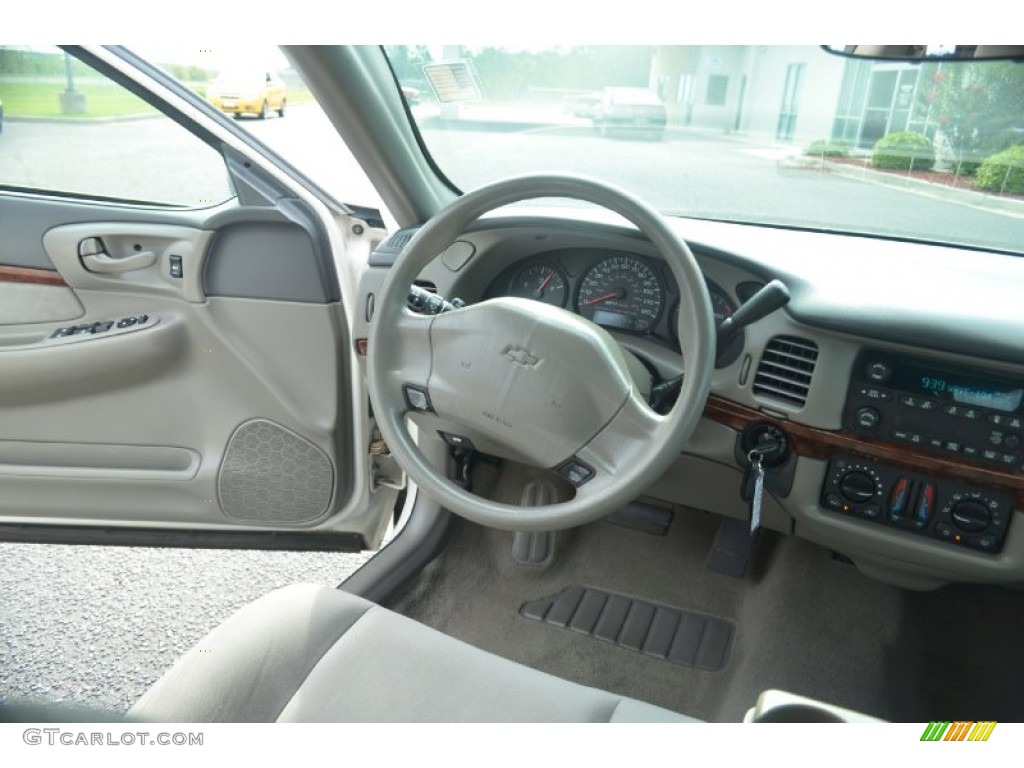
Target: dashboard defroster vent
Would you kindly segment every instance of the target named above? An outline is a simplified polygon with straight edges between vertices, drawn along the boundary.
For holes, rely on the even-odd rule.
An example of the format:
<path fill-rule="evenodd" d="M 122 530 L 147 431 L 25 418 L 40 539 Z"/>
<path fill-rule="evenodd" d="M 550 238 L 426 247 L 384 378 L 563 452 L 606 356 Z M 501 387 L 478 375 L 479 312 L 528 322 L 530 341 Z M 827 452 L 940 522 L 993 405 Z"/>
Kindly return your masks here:
<path fill-rule="evenodd" d="M 797 337 L 787 336 L 776 336 L 769 341 L 762 355 L 754 378 L 753 389 L 755 396 L 772 399 L 800 407 L 805 404 L 818 355 L 818 347 L 814 342 Z"/>

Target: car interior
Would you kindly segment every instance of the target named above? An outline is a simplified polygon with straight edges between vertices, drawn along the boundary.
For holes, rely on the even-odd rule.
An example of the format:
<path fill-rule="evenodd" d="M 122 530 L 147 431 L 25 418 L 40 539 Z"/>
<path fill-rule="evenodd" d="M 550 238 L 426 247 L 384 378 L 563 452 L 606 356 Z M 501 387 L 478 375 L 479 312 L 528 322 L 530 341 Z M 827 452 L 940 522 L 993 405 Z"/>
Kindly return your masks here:
<path fill-rule="evenodd" d="M 283 49 L 378 190 L 388 213 L 341 203 L 162 70 L 121 47 L 68 47 L 72 55 L 121 83 L 222 154 L 236 196 L 212 207 L 161 208 L 0 188 L 5 233 L 0 258 L 0 538 L 9 541 L 380 551 L 337 589 L 295 584 L 245 607 L 186 654 L 125 716 L 130 720 L 173 722 L 359 721 L 910 722 L 960 718 L 1020 721 L 1024 622 L 1024 475 L 1024 324 L 1019 307 L 1020 254 L 982 246 L 849 231 L 664 215 L 640 195 L 598 178 L 554 171 L 526 174 L 458 191 L 431 157 L 387 54 L 377 46 L 293 46 Z M 53 720 L 98 716 L 56 708 Z M 8 703 L 0 719 L 22 716 Z"/>

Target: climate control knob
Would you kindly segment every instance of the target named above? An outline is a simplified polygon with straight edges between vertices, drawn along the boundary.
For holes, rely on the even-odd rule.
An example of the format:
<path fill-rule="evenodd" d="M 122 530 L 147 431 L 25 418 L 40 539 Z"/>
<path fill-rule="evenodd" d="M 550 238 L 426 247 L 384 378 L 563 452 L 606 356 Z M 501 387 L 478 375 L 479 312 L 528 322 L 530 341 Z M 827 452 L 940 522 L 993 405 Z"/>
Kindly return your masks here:
<path fill-rule="evenodd" d="M 838 484 L 840 492 L 845 499 L 854 503 L 861 503 L 871 500 L 876 495 L 877 489 L 874 479 L 867 473 L 855 470 L 847 473 L 841 477 Z"/>
<path fill-rule="evenodd" d="M 977 501 L 965 500 L 956 504 L 951 511 L 951 518 L 954 525 L 957 529 L 965 533 L 978 533 L 985 530 L 991 522 L 991 515 L 989 509 L 983 504 Z"/>

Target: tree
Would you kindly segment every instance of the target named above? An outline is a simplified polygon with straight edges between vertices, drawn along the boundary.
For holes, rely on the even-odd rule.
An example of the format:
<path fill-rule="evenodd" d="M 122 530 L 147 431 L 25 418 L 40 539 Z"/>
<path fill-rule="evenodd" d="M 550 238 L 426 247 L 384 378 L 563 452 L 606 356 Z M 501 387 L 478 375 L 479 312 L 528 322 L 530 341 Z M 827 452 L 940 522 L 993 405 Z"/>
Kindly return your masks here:
<path fill-rule="evenodd" d="M 1024 65 L 1009 61 L 1001 62 L 979 62 L 950 66 L 936 65 L 930 73 L 931 85 L 925 92 L 931 122 L 943 132 L 959 172 L 974 173 L 983 158 L 1024 140 L 1017 131 L 1024 127 Z"/>

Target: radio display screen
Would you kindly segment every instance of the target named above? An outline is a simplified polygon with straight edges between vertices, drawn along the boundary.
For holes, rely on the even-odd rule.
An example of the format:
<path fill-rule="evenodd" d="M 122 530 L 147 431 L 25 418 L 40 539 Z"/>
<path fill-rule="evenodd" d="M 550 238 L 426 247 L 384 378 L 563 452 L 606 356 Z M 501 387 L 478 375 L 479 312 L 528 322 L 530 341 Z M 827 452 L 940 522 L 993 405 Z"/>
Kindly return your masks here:
<path fill-rule="evenodd" d="M 1024 383 L 984 376 L 947 370 L 914 362 L 894 362 L 891 384 L 897 389 L 955 403 L 1010 413 L 1018 411 L 1024 398 Z"/>

